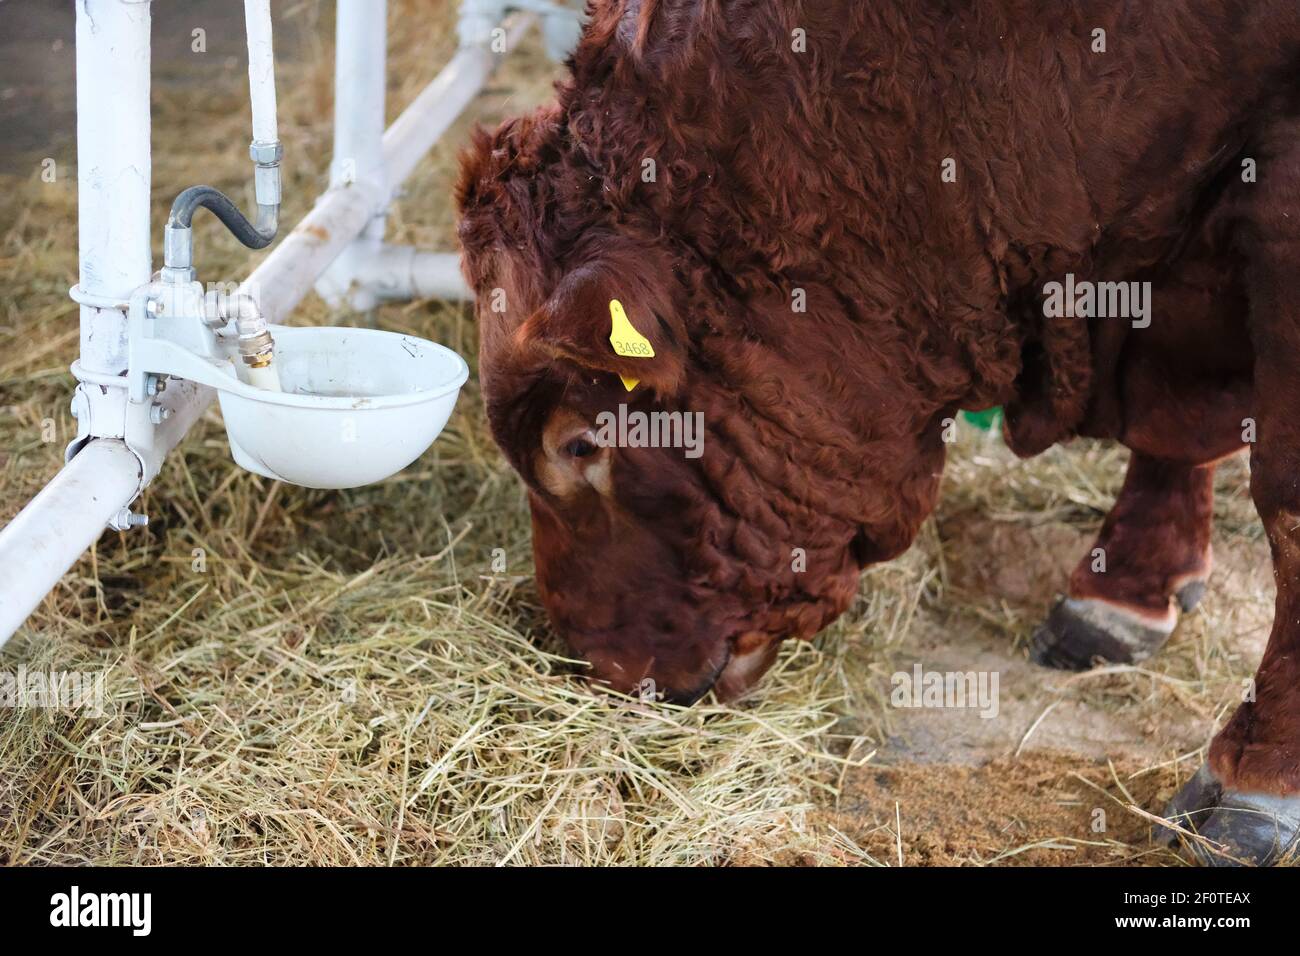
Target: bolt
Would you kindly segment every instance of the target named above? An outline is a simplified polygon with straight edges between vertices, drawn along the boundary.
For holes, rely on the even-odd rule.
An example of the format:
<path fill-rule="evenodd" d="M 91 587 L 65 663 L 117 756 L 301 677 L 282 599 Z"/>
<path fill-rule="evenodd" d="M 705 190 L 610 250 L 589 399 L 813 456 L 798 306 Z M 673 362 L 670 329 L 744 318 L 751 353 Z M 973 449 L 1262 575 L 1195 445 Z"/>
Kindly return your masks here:
<path fill-rule="evenodd" d="M 157 395 L 163 388 L 161 381 L 157 375 L 147 375 L 146 382 L 146 391 L 148 395 L 153 396 Z"/>
<path fill-rule="evenodd" d="M 147 526 L 149 520 L 146 515 L 134 513 L 128 508 L 124 508 L 116 514 L 110 524 L 119 530 L 126 530 L 131 528 Z"/>
<path fill-rule="evenodd" d="M 154 425 L 159 425 L 171 417 L 172 410 L 156 403 L 151 406 L 150 413 L 150 420 Z"/>

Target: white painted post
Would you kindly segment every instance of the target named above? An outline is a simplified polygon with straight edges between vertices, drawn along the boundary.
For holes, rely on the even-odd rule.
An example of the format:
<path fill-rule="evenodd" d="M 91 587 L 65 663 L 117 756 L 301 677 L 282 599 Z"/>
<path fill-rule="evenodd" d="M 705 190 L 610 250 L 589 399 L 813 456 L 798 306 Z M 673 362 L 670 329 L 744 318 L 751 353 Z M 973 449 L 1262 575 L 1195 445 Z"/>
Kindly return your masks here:
<path fill-rule="evenodd" d="M 81 367 L 93 374 L 118 375 L 126 370 L 126 303 L 135 288 L 149 281 L 152 273 L 150 214 L 151 164 L 150 69 L 151 3 L 125 0 L 80 0 L 76 5 L 76 63 L 80 265 L 79 286 L 74 296 L 81 304 Z"/>
<path fill-rule="evenodd" d="M 114 384 L 127 367 L 126 304 L 134 290 L 151 278 L 150 205 L 151 172 L 150 61 L 151 10 L 149 0 L 80 0 L 76 5 L 76 52 L 80 270 L 73 297 L 80 305 L 81 353 L 77 371 L 93 381 L 95 412 L 91 438 L 65 467 L 0 533 L 0 645 L 6 640 L 74 562 L 103 532 L 108 521 L 135 498 L 141 483 L 141 460 L 121 441 L 127 408 L 126 379 L 118 389 Z M 189 402 L 195 389 L 178 389 L 171 398 Z M 91 412 L 87 400 L 76 404 L 84 416 Z"/>
<path fill-rule="evenodd" d="M 362 234 L 347 246 L 318 282 L 322 290 L 329 290 L 336 284 L 346 289 L 351 284 L 361 259 L 371 254 L 383 243 L 390 192 L 383 160 L 382 141 L 386 123 L 387 0 L 338 0 L 336 15 L 334 142 L 330 186 L 343 187 L 362 182 L 374 191 L 377 205 Z M 358 288 L 352 298 L 352 306 L 363 311 L 373 308 L 379 299 Z"/>
<path fill-rule="evenodd" d="M 387 0 L 338 0 L 336 30 L 336 54 L 333 160 L 331 168 L 331 185 L 340 186 L 364 179 L 386 188 L 382 148 L 382 139 L 385 131 L 387 18 Z"/>

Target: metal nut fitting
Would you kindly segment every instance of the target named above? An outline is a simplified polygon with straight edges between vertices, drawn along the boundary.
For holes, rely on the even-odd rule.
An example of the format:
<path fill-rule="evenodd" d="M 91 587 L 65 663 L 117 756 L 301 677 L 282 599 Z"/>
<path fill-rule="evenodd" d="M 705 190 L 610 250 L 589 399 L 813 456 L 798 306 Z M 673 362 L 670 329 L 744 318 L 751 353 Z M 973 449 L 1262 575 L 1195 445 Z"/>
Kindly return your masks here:
<path fill-rule="evenodd" d="M 164 261 L 169 269 L 178 271 L 191 269 L 193 265 L 192 258 L 193 241 L 191 228 L 168 224 L 165 228 L 164 235 Z"/>
<path fill-rule="evenodd" d="M 239 337 L 239 349 L 243 362 L 251 367 L 260 368 L 266 367 L 272 362 L 274 354 L 274 342 L 269 332 L 264 330 L 252 335 Z"/>
<path fill-rule="evenodd" d="M 283 155 L 283 147 L 279 141 L 269 143 L 255 141 L 250 144 L 249 155 L 253 162 L 260 166 L 272 166 L 277 165 L 281 162 Z"/>

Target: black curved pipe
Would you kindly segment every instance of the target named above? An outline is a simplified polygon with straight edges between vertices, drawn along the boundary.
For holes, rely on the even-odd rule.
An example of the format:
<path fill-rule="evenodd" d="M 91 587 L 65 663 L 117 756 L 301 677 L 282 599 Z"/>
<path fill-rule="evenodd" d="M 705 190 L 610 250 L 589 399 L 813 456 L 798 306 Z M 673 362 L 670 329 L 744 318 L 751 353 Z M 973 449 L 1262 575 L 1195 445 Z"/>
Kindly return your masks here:
<path fill-rule="evenodd" d="M 253 249 L 264 249 L 274 240 L 277 229 L 274 224 L 266 231 L 261 230 L 247 219 L 231 199 L 219 190 L 210 186 L 200 185 L 185 189 L 176 198 L 170 211 L 169 226 L 190 229 L 194 213 L 200 208 L 208 208 L 242 244 Z"/>

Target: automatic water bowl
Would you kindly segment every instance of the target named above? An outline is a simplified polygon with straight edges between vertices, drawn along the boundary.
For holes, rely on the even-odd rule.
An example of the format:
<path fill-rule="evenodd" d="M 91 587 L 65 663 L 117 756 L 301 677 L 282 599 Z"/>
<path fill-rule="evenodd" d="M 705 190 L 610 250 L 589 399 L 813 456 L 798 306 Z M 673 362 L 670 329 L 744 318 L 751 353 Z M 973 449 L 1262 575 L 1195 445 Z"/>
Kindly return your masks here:
<path fill-rule="evenodd" d="M 241 467 L 266 477 L 313 488 L 332 489 L 356 487 L 384 480 L 412 463 L 429 448 L 445 426 L 469 372 L 465 361 L 453 351 L 422 338 L 398 333 L 346 327 L 292 327 L 266 324 L 256 300 L 243 292 L 228 296 L 206 291 L 197 281 L 162 281 L 136 291 L 128 308 L 128 367 L 129 421 L 159 422 L 162 410 L 153 400 L 168 376 L 216 390 L 234 459 Z M 136 444 L 148 445 L 151 433 L 142 425 Z"/>
<path fill-rule="evenodd" d="M 445 426 L 469 370 L 457 353 L 426 340 L 402 334 L 366 329 L 326 327 L 318 328 L 271 326 L 281 392 L 257 388 L 236 379 L 233 365 L 228 369 L 229 382 L 219 386 L 219 400 L 234 460 L 245 469 L 267 477 L 313 488 L 349 488 L 380 481 L 403 469 L 427 450 Z"/>

